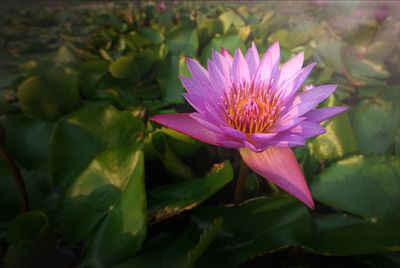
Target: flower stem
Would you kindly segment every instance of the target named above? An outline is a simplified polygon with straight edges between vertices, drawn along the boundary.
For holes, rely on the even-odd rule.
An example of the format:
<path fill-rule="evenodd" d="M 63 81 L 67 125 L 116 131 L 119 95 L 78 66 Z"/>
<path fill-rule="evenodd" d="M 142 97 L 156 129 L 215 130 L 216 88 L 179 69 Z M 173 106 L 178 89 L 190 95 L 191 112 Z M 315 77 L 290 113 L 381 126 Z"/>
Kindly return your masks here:
<path fill-rule="evenodd" d="M 235 190 L 234 199 L 235 203 L 237 203 L 241 202 L 243 194 L 243 192 L 248 171 L 248 166 L 243 162 L 245 161 L 241 160 L 241 165 L 240 167 L 238 176 Z"/>
<path fill-rule="evenodd" d="M 4 159 L 8 167 L 11 171 L 18 191 L 20 200 L 21 212 L 25 212 L 29 210 L 29 206 L 28 197 L 26 189 L 25 184 L 21 175 L 18 168 L 13 160 L 7 152 L 0 145 L 0 157 Z"/>

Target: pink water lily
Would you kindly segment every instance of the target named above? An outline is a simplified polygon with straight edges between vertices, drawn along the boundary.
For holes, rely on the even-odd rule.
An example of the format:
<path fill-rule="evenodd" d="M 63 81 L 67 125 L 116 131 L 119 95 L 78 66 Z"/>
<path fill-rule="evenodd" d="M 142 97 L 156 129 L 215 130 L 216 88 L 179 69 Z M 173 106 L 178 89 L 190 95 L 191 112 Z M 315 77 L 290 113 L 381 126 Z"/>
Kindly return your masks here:
<path fill-rule="evenodd" d="M 153 116 L 151 120 L 209 144 L 231 148 L 239 149 L 243 161 L 255 172 L 274 183 L 306 204 L 309 208 L 314 208 L 314 203 L 302 172 L 290 147 L 304 146 L 306 139 L 325 133 L 325 129 L 319 123 L 346 110 L 346 107 L 336 107 L 316 108 L 319 104 L 335 91 L 336 85 L 324 85 L 311 88 L 303 92 L 297 92 L 315 65 L 311 64 L 302 68 L 304 57 L 303 53 L 298 54 L 280 67 L 280 52 L 279 43 L 275 43 L 266 51 L 261 60 L 254 42 L 245 55 L 238 48 L 233 57 L 223 48 L 220 53 L 212 50 L 212 59 L 208 61 L 208 71 L 193 59 L 187 58 L 187 62 L 192 78 L 180 77 L 182 83 L 187 90 L 183 95 L 196 111 L 192 113 L 164 114 Z"/>

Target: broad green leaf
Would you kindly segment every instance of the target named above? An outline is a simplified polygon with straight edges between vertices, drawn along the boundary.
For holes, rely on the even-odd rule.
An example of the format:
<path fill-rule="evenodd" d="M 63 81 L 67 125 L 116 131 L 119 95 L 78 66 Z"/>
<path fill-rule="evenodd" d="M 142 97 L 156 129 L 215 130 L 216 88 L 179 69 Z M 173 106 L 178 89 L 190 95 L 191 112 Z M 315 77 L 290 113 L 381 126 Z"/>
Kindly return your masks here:
<path fill-rule="evenodd" d="M 370 100 L 364 100 L 360 102 L 352 109 L 350 114 L 353 128 L 360 148 L 360 152 L 364 154 L 373 153 L 384 153 L 391 152 L 393 149 L 395 141 L 395 137 L 400 126 L 400 106 L 397 104 L 400 99 L 398 92 L 398 87 L 393 88 L 385 88 Z"/>
<path fill-rule="evenodd" d="M 26 186 L 30 209 L 39 209 L 49 213 L 55 212 L 56 207 L 56 197 L 53 191 L 53 186 L 49 177 L 34 170 L 28 170 L 24 168 L 19 168 L 21 175 Z M 5 165 L 4 161 L 0 157 L 0 172 L 1 176 L 0 185 L 0 201 L 2 205 L 0 208 L 0 220 L 4 220 L 6 221 L 19 214 L 21 210 L 20 205 L 20 197 L 13 175 L 8 166 Z"/>
<path fill-rule="evenodd" d="M 68 46 L 64 45 L 57 50 L 54 60 L 55 63 L 61 65 L 67 66 L 68 65 L 75 65 L 79 63 L 79 59 L 76 54 L 75 55 Z"/>
<path fill-rule="evenodd" d="M 54 124 L 26 117 L 20 114 L 9 114 L 0 118 L 0 123 L 5 127 L 6 133 L 5 147 L 7 151 L 16 162 L 25 168 L 48 174 L 49 170 L 49 145 L 51 132 L 54 126 Z"/>
<path fill-rule="evenodd" d="M 136 82 L 139 78 L 141 74 L 140 71 L 138 64 L 135 60 L 135 56 L 123 56 L 118 59 L 109 66 L 109 70 L 113 77 L 120 79 L 125 79 L 134 82 Z"/>
<path fill-rule="evenodd" d="M 80 175 L 76 177 L 74 183 L 68 188 L 60 210 L 59 221 L 61 228 L 71 238 L 75 240 L 85 239 L 86 243 L 83 254 L 82 265 L 101 267 L 109 267 L 138 252 L 145 238 L 147 217 L 146 212 L 146 198 L 144 182 L 144 164 L 142 152 L 130 146 L 120 148 L 112 148 L 97 156 Z"/>
<path fill-rule="evenodd" d="M 51 248 L 54 242 L 52 239 L 49 224 L 49 220 L 46 214 L 40 211 L 34 210 L 19 215 L 11 220 L 7 234 L 7 241 L 10 245 L 8 246 L 6 254 L 3 260 L 5 267 L 32 267 L 36 265 L 39 266 L 46 254 Z"/>
<path fill-rule="evenodd" d="M 108 71 L 109 62 L 108 61 L 100 60 L 95 60 L 97 61 L 93 61 L 85 62 L 85 63 L 81 65 L 79 76 L 80 84 L 80 86 L 83 92 L 86 96 L 91 96 L 99 83 L 101 79 Z"/>
<path fill-rule="evenodd" d="M 182 233 L 176 238 L 172 237 L 171 235 L 163 234 L 157 237 L 147 244 L 142 252 L 138 255 L 116 266 L 116 268 L 141 267 L 172 267 L 187 268 L 192 267 L 214 239 L 222 224 L 222 218 L 216 218 L 209 227 L 208 225 L 204 230 L 196 228 L 190 224 L 187 225 Z"/>
<path fill-rule="evenodd" d="M 350 57 L 346 59 L 346 66 L 350 73 L 353 78 L 359 80 L 363 81 L 363 84 L 374 85 L 381 85 L 386 83 L 382 79 L 388 78 L 390 74 L 384 67 L 384 62 L 374 62 L 367 59 L 360 59 L 354 56 L 355 57 Z M 381 80 L 375 80 L 379 78 Z"/>
<path fill-rule="evenodd" d="M 305 33 L 296 31 L 290 31 L 285 29 L 281 29 L 277 31 L 268 36 L 268 42 L 271 43 L 278 41 L 282 47 L 289 49 L 293 48 L 297 46 L 305 44 L 308 40 L 309 38 Z"/>
<path fill-rule="evenodd" d="M 143 129 L 143 123 L 127 111 L 118 111 L 113 106 L 87 106 L 71 114 L 59 121 L 54 130 L 50 144 L 51 162 L 51 174 L 54 182 L 59 185 L 66 186 L 92 161 L 93 157 L 108 148 L 129 146 L 137 143 L 138 136 Z"/>
<path fill-rule="evenodd" d="M 174 130 L 167 128 L 162 128 L 158 131 L 166 135 L 169 144 L 173 150 L 178 156 L 183 157 L 190 156 L 194 154 L 195 152 L 199 150 L 202 145 L 202 143 L 195 139 L 189 136 L 183 134 Z"/>
<path fill-rule="evenodd" d="M 223 13 L 219 16 L 219 20 L 221 20 L 223 24 L 223 28 L 225 34 L 226 33 L 232 25 L 237 28 L 240 27 L 244 25 L 244 22 L 240 16 L 231 9 L 227 9 L 229 10 Z"/>
<path fill-rule="evenodd" d="M 183 88 L 180 82 L 178 77 L 179 67 L 179 58 L 174 55 L 169 55 L 163 62 L 158 71 L 157 77 L 156 78 L 159 85 L 162 91 L 163 101 L 167 103 L 173 103 L 178 104 L 184 101 L 182 96 Z"/>
<path fill-rule="evenodd" d="M 215 217 L 222 217 L 223 223 L 219 233 L 208 249 L 199 260 L 197 267 L 235 267 L 246 260 L 289 245 L 298 245 L 309 243 L 311 231 L 311 219 L 306 210 L 299 202 L 288 196 L 280 196 L 271 198 L 260 198 L 248 201 L 238 206 L 210 206 L 197 209 L 193 216 L 193 220 L 201 228 L 204 226 L 209 226 Z"/>
<path fill-rule="evenodd" d="M 178 183 L 161 187 L 153 191 L 149 192 L 150 201 L 149 203 L 148 214 L 152 221 L 159 221 L 172 216 L 186 210 L 190 210 L 197 206 L 219 190 L 233 179 L 233 172 L 232 167 L 229 162 L 224 162 L 223 164 L 217 165 L 212 169 L 210 173 L 203 178 L 196 179 L 185 182 Z"/>
<path fill-rule="evenodd" d="M 323 171 L 318 177 L 312 180 L 311 187 L 312 194 L 314 198 L 323 203 L 342 210 L 348 212 L 358 215 L 373 222 L 384 220 L 400 220 L 400 159 L 398 156 L 380 155 L 361 156 L 353 156 L 339 161 Z"/>
<path fill-rule="evenodd" d="M 216 34 L 222 34 L 224 31 L 225 25 L 221 21 L 220 19 L 216 19 L 212 18 L 214 19 L 204 19 L 202 20 L 198 23 L 199 33 L 200 44 L 205 44 Z"/>
<path fill-rule="evenodd" d="M 138 30 L 139 35 L 149 40 L 153 43 L 156 44 L 160 44 L 162 43 L 164 39 L 163 35 L 159 32 L 153 29 L 146 27 L 140 27 Z"/>
<path fill-rule="evenodd" d="M 122 37 L 125 41 L 126 45 L 133 50 L 136 50 L 142 48 L 142 47 L 150 44 L 151 42 L 150 40 L 137 34 L 136 32 L 132 32 L 130 33 L 122 36 Z"/>
<path fill-rule="evenodd" d="M 395 142 L 395 153 L 398 155 L 400 155 L 400 128 L 399 128 L 396 135 Z"/>
<path fill-rule="evenodd" d="M 311 252 L 331 256 L 344 256 L 377 253 L 392 250 L 398 250 L 400 243 L 400 236 L 399 221 L 379 221 L 375 222 L 348 215 L 333 214 L 329 215 L 316 216 L 313 234 L 313 243 L 307 246 Z"/>
<path fill-rule="evenodd" d="M 76 77 L 69 74 L 58 72 L 49 72 L 42 76 L 33 76 L 23 81 L 21 85 L 18 88 L 18 96 L 22 110 L 25 114 L 47 120 L 52 120 L 56 119 L 66 112 L 70 112 L 76 109 L 80 106 L 80 100 L 78 84 Z"/>
<path fill-rule="evenodd" d="M 166 38 L 166 42 L 171 52 L 175 54 L 183 54 L 186 56 L 192 56 L 192 57 L 196 56 L 199 45 L 199 39 L 198 34 L 196 28 L 186 27 L 180 27 L 176 28 L 168 34 Z"/>
<path fill-rule="evenodd" d="M 192 169 L 182 161 L 182 159 L 178 157 L 171 147 L 168 140 L 165 135 L 160 132 L 155 132 L 151 138 L 154 151 L 159 159 L 161 161 L 168 172 L 174 180 L 190 180 L 194 178 L 194 175 Z"/>
<path fill-rule="evenodd" d="M 144 50 L 137 54 L 136 55 L 135 60 L 138 67 L 139 65 L 141 75 L 145 75 L 149 73 L 153 68 L 156 58 L 156 57 L 154 54 L 153 50 L 149 49 L 144 49 Z"/>
<path fill-rule="evenodd" d="M 337 116 L 323 124 L 326 129 L 326 133 L 317 137 L 309 142 L 307 146 L 311 156 L 320 162 L 335 160 L 354 153 L 358 152 L 358 146 L 346 111 L 345 113 Z M 324 104 L 324 106 L 340 106 L 341 104 L 336 96 L 332 95 Z"/>
<path fill-rule="evenodd" d="M 207 62 L 207 59 L 211 59 L 211 55 L 212 49 L 219 51 L 223 48 L 227 49 L 233 56 L 233 54 L 239 47 L 244 53 L 245 49 L 245 45 L 244 43 L 238 35 L 234 34 L 227 34 L 223 35 L 217 35 L 206 45 L 202 51 L 201 60 L 201 61 L 205 66 Z"/>
<path fill-rule="evenodd" d="M 316 50 L 316 54 L 321 57 L 324 64 L 339 73 L 341 73 L 343 69 L 342 57 L 343 43 L 340 41 L 332 38 L 328 38 L 324 37 L 319 39 L 315 42 L 311 42 L 311 46 Z"/>

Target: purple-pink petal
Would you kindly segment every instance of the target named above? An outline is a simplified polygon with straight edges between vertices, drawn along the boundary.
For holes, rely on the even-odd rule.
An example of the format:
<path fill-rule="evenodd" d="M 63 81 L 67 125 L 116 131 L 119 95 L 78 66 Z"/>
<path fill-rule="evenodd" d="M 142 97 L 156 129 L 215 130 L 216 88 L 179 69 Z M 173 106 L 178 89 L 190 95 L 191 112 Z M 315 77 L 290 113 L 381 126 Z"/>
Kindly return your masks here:
<path fill-rule="evenodd" d="M 167 127 L 204 142 L 214 145 L 218 145 L 216 134 L 203 126 L 191 117 L 189 113 L 180 113 L 178 114 L 162 114 L 156 115 L 150 118 L 150 120 Z"/>
<path fill-rule="evenodd" d="M 261 176 L 269 180 L 297 198 L 311 208 L 314 208 L 314 203 L 305 179 L 302 173 L 295 157 L 291 149 L 286 147 L 270 147 L 260 153 L 257 153 L 245 148 L 240 149 L 240 153 L 244 162 L 248 165 L 248 167 Z"/>
<path fill-rule="evenodd" d="M 286 80 L 291 78 L 301 70 L 303 63 L 304 59 L 304 55 L 303 51 L 292 58 L 288 61 L 282 66 L 279 79 L 279 83 L 277 84 L 281 84 Z"/>
<path fill-rule="evenodd" d="M 299 136 L 305 139 L 317 136 L 325 133 L 326 132 L 325 128 L 318 124 L 313 122 L 303 121 L 298 125 L 288 131 L 289 134 L 291 134 Z"/>
<path fill-rule="evenodd" d="M 187 57 L 186 60 L 187 65 L 189 70 L 191 74 L 193 79 L 197 81 L 202 85 L 204 83 L 209 82 L 209 80 L 208 71 L 202 66 L 199 63 L 192 59 Z"/>
<path fill-rule="evenodd" d="M 249 70 L 247 63 L 240 49 L 238 48 L 235 53 L 232 65 L 232 79 L 237 85 L 241 85 L 246 82 L 250 81 L 250 77 Z"/>
<path fill-rule="evenodd" d="M 293 105 L 289 108 L 287 113 L 282 117 L 283 121 L 287 119 L 298 117 L 308 112 L 317 106 L 321 102 L 334 92 L 336 88 L 336 85 L 325 85 L 321 86 L 315 87 L 305 92 L 300 93 L 294 98 Z"/>
<path fill-rule="evenodd" d="M 254 42 L 253 41 L 251 48 L 247 51 L 245 59 L 246 59 L 248 66 L 251 79 L 254 75 L 260 63 L 260 60 L 257 48 L 256 47 Z"/>
<path fill-rule="evenodd" d="M 307 121 L 318 123 L 319 123 L 337 115 L 346 111 L 348 108 L 344 106 L 337 106 L 333 107 L 325 107 L 316 109 L 309 112 L 304 115 Z"/>

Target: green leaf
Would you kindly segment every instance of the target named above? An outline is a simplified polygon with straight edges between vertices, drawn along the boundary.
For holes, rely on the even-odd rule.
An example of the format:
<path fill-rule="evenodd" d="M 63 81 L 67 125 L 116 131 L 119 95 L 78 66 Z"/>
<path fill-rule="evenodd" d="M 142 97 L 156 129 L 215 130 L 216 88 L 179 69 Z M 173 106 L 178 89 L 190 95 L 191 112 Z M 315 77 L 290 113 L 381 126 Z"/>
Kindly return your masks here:
<path fill-rule="evenodd" d="M 10 154 L 12 158 L 25 168 L 48 174 L 49 170 L 49 144 L 51 132 L 54 126 L 54 124 L 26 117 L 20 114 L 8 114 L 0 118 L 0 122 L 4 127 L 6 131 L 5 146 L 6 151 Z"/>
<path fill-rule="evenodd" d="M 168 172 L 173 178 L 175 180 L 189 180 L 195 178 L 192 169 L 181 160 L 175 153 L 172 149 L 166 137 L 160 132 L 152 134 L 152 144 L 157 156 L 161 161 Z"/>
<path fill-rule="evenodd" d="M 173 150 L 178 156 L 183 157 L 191 156 L 192 155 L 199 150 L 202 145 L 203 144 L 199 141 L 189 136 L 183 134 L 174 130 L 167 128 L 161 128 L 159 131 L 167 136 L 168 143 Z"/>
<path fill-rule="evenodd" d="M 7 267 L 32 267 L 43 261 L 41 260 L 53 245 L 53 243 L 49 227 L 49 221 L 46 214 L 40 211 L 33 210 L 19 215 L 11 220 L 7 234 L 7 242 L 10 243 L 3 261 L 6 268 Z"/>
<path fill-rule="evenodd" d="M 348 215 L 333 214 L 331 215 L 316 216 L 313 234 L 314 236 L 313 243 L 307 246 L 314 253 L 326 255 L 344 256 L 366 254 L 377 253 L 392 250 L 397 250 L 400 245 L 400 231 L 398 227 L 400 221 L 381 221 L 375 222 Z"/>
<path fill-rule="evenodd" d="M 135 60 L 135 56 L 124 56 L 119 58 L 109 66 L 109 70 L 113 77 L 120 79 L 124 79 L 128 80 L 132 82 L 136 82 L 139 78 L 141 74 L 140 71 L 138 64 Z"/>
<path fill-rule="evenodd" d="M 99 83 L 99 82 L 104 75 L 108 72 L 109 63 L 108 61 L 100 60 L 95 60 L 97 61 L 93 61 L 85 62 L 85 63 L 81 65 L 80 73 L 79 74 L 80 86 L 83 92 L 86 96 L 91 96 Z"/>
<path fill-rule="evenodd" d="M 162 63 L 159 70 L 156 78 L 159 85 L 162 91 L 163 101 L 167 103 L 172 103 L 177 104 L 185 102 L 182 96 L 183 89 L 178 77 L 179 67 L 179 58 L 174 55 L 169 55 Z"/>
<path fill-rule="evenodd" d="M 48 175 L 42 174 L 42 172 L 34 170 L 30 170 L 20 167 L 19 170 L 26 186 L 29 203 L 31 209 L 40 209 L 50 213 L 54 212 L 57 200 L 53 192 L 53 185 Z M 20 197 L 13 175 L 8 167 L 2 159 L 0 159 L 0 172 L 1 176 L 0 185 L 0 201 L 2 205 L 0 208 L 0 220 L 7 221 L 12 217 L 17 216 L 20 212 Z"/>
<path fill-rule="evenodd" d="M 139 35 L 149 40 L 155 44 L 161 44 L 164 40 L 164 38 L 162 34 L 153 29 L 146 27 L 140 27 L 138 30 Z"/>
<path fill-rule="evenodd" d="M 387 155 L 373 155 L 369 156 L 353 156 L 339 161 L 323 171 L 317 178 L 312 181 L 311 188 L 313 197 L 323 203 L 331 206 L 360 216 L 373 222 L 384 220 L 400 220 L 400 157 Z"/>
<path fill-rule="evenodd" d="M 346 60 L 346 66 L 349 71 L 351 76 L 355 79 L 363 81 L 363 85 L 383 85 L 387 83 L 382 79 L 388 78 L 390 74 L 384 67 L 384 62 L 374 62 L 367 59 L 360 59 L 355 56 L 349 56 Z"/>
<path fill-rule="evenodd" d="M 324 65 L 331 68 L 336 71 L 336 72 L 341 73 L 343 69 L 342 56 L 343 43 L 340 41 L 332 38 L 328 38 L 324 37 L 319 39 L 314 43 L 311 43 L 312 47 L 316 50 L 316 54 L 320 56 L 322 58 Z"/>
<path fill-rule="evenodd" d="M 18 87 L 18 97 L 20 101 L 22 111 L 28 115 L 41 118 L 47 120 L 52 120 L 56 119 L 66 112 L 70 112 L 76 109 L 80 106 L 80 100 L 78 84 L 76 77 L 69 74 L 58 72 L 49 72 L 41 76 L 34 76 L 27 79 Z"/>
<path fill-rule="evenodd" d="M 199 32 L 200 44 L 204 44 L 210 40 L 216 34 L 222 34 L 224 31 L 224 27 L 223 22 L 219 19 L 209 19 L 208 18 L 201 20 L 198 24 Z"/>
<path fill-rule="evenodd" d="M 148 244 L 140 254 L 116 266 L 117 268 L 140 267 L 192 267 L 216 236 L 222 224 L 222 218 L 215 218 L 211 225 L 202 230 L 199 229 L 190 224 L 186 226 L 185 230 L 174 240 L 172 236 L 164 234 L 159 236 Z"/>
<path fill-rule="evenodd" d="M 231 9 L 227 9 L 229 10 L 225 12 L 220 15 L 219 18 L 222 22 L 223 23 L 223 27 L 224 33 L 226 33 L 232 25 L 237 28 L 242 26 L 244 25 L 244 21 L 242 20 L 240 16 Z"/>
<path fill-rule="evenodd" d="M 285 29 L 281 29 L 277 31 L 268 36 L 268 42 L 271 43 L 278 41 L 282 47 L 289 49 L 293 48 L 297 46 L 305 44 L 308 40 L 309 38 L 305 33 L 297 31 L 290 31 Z"/>
<path fill-rule="evenodd" d="M 153 50 L 149 49 L 144 49 L 144 50 L 137 54 L 135 59 L 137 66 L 140 66 L 140 71 L 141 75 L 145 75 L 149 73 L 153 68 L 156 58 L 154 54 Z"/>
<path fill-rule="evenodd" d="M 123 260 L 139 251 L 146 235 L 146 224 L 147 220 L 146 209 L 146 198 L 144 182 L 144 164 L 142 152 L 130 147 L 109 149 L 95 158 L 89 166 L 76 178 L 74 183 L 68 188 L 59 219 L 63 229 L 77 239 L 85 239 L 87 243 L 84 249 L 82 265 L 101 267 L 108 267 Z"/>
<path fill-rule="evenodd" d="M 398 155 L 400 155 L 400 128 L 399 128 L 396 135 L 395 142 L 395 153 Z"/>
<path fill-rule="evenodd" d="M 215 166 L 205 178 L 200 178 L 188 181 L 165 186 L 159 188 L 149 193 L 150 199 L 148 211 L 149 217 L 154 221 L 159 221 L 172 216 L 186 210 L 189 210 L 197 206 L 219 190 L 233 179 L 233 172 L 232 167 L 229 162 L 225 162 L 222 164 Z"/>
<path fill-rule="evenodd" d="M 51 147 L 51 172 L 53 180 L 58 185 L 65 186 L 69 184 L 91 161 L 95 155 L 99 154 L 107 148 L 118 147 L 123 147 L 137 144 L 140 133 L 144 127 L 142 122 L 127 111 L 119 111 L 111 106 L 86 106 L 59 121 L 54 130 L 50 145 Z"/>
<path fill-rule="evenodd" d="M 311 156 L 320 162 L 332 161 L 357 152 L 358 150 L 357 142 L 350 123 L 347 112 L 342 114 L 331 119 L 322 125 L 326 128 L 326 133 L 317 137 L 309 142 L 307 146 Z M 332 106 L 340 106 L 341 104 L 336 96 L 332 95 L 323 105 L 327 107 Z"/>
<path fill-rule="evenodd" d="M 171 52 L 175 54 L 183 54 L 186 56 L 192 56 L 192 57 L 196 56 L 199 45 L 199 39 L 196 28 L 188 27 L 180 27 L 173 30 L 167 35 L 166 40 L 168 46 Z"/>
<path fill-rule="evenodd" d="M 212 49 L 219 51 L 223 48 L 227 49 L 233 55 L 237 48 L 239 48 L 243 51 L 245 51 L 245 44 L 237 34 L 230 33 L 230 34 L 221 35 L 217 35 L 206 45 L 202 51 L 201 60 L 201 62 L 205 65 L 208 59 L 212 58 L 211 57 Z"/>
<path fill-rule="evenodd" d="M 350 113 L 352 125 L 360 148 L 360 152 L 364 154 L 373 153 L 382 153 L 391 152 L 394 147 L 395 139 L 398 129 L 400 129 L 400 106 L 398 106 L 399 96 L 397 92 L 396 92 L 398 88 L 385 88 L 371 99 L 362 101 L 353 108 Z"/>
<path fill-rule="evenodd" d="M 142 48 L 142 47 L 150 44 L 151 42 L 150 40 L 139 35 L 135 32 L 132 32 L 127 34 L 122 36 L 122 37 L 129 48 L 136 50 Z"/>
<path fill-rule="evenodd" d="M 193 217 L 193 221 L 196 222 L 200 230 L 204 226 L 209 226 L 215 217 L 223 217 L 223 225 L 218 235 L 205 253 L 199 260 L 198 267 L 235 267 L 246 260 L 289 245 L 298 245 L 309 243 L 311 231 L 311 220 L 304 206 L 294 199 L 288 196 L 278 196 L 271 198 L 260 198 L 248 201 L 243 204 L 236 206 L 210 206 L 197 209 Z"/>

